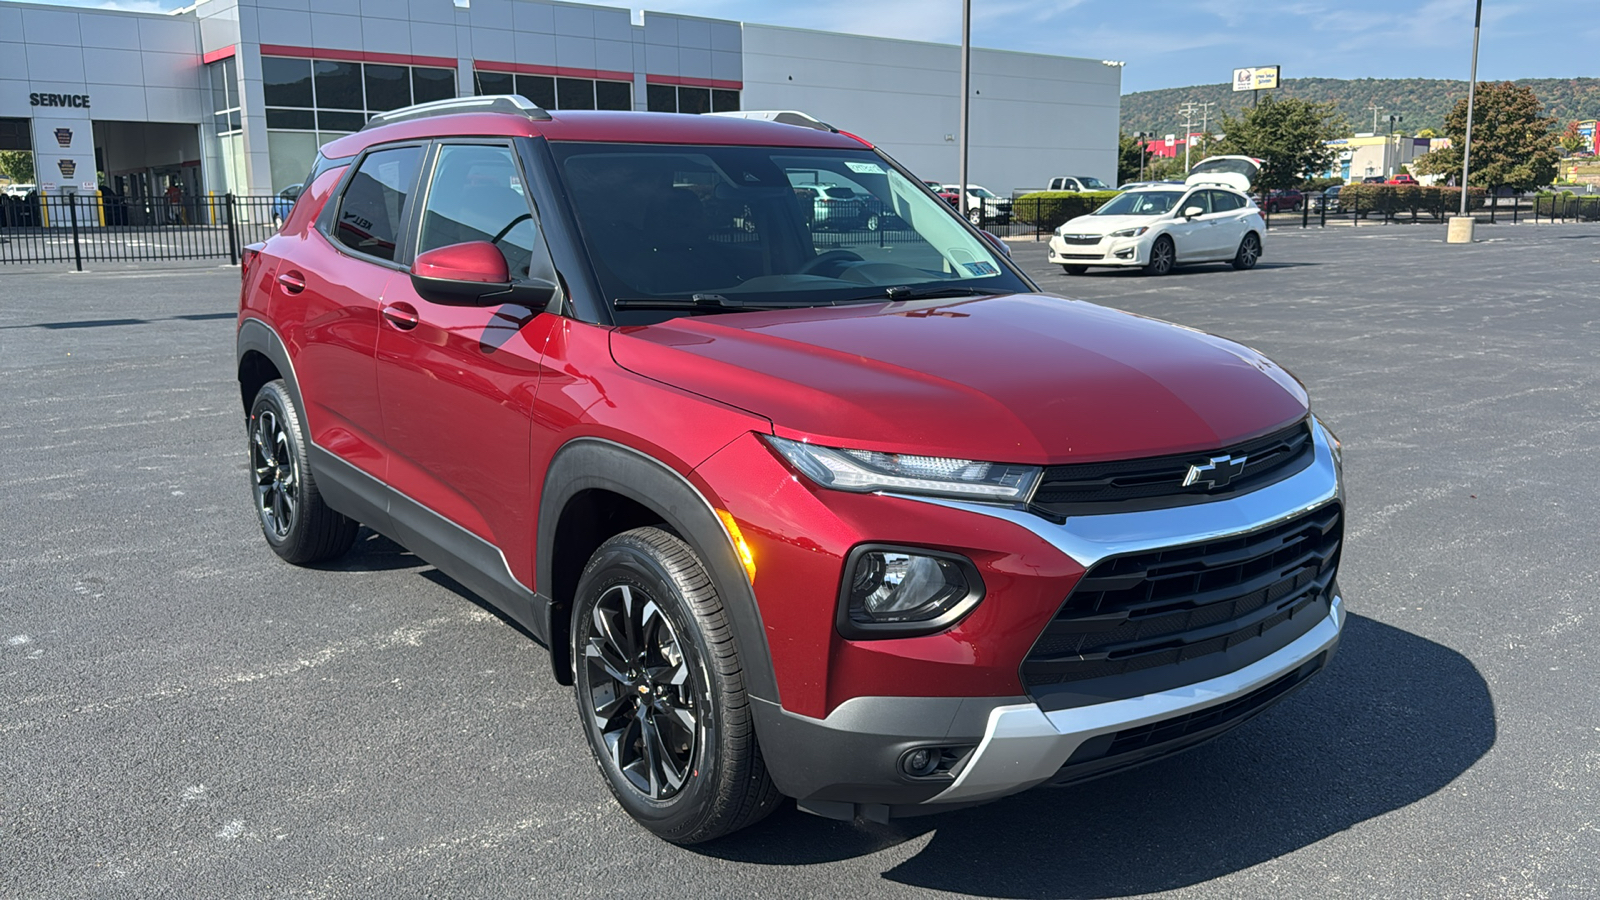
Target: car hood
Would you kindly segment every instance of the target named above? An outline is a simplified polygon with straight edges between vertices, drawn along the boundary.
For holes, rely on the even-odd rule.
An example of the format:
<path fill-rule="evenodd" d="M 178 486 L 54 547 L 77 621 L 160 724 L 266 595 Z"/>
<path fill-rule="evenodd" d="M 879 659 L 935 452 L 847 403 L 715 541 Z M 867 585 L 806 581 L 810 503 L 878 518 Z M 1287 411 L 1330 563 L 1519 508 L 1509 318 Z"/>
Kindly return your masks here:
<path fill-rule="evenodd" d="M 1061 234 L 1107 235 L 1112 232 L 1132 227 L 1148 226 L 1152 227 L 1165 218 L 1158 215 L 1135 215 L 1123 216 L 1101 215 L 1084 215 L 1070 220 L 1061 227 Z"/>
<path fill-rule="evenodd" d="M 937 300 L 681 317 L 656 325 L 623 327 L 612 331 L 612 357 L 628 371 L 767 417 L 778 435 L 831 446 L 1032 464 L 1126 458 L 1211 449 L 1272 430 L 1305 415 L 1308 397 L 1292 376 L 1258 353 L 1225 339 L 1139 316 L 1048 295 L 1018 294 L 957 301 Z"/>

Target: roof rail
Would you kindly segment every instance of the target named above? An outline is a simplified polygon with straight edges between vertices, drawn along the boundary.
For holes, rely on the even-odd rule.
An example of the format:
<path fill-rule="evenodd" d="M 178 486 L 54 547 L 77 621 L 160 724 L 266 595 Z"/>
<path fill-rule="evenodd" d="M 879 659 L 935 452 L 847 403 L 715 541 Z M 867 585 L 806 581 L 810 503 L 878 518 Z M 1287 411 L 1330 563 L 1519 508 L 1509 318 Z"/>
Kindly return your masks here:
<path fill-rule="evenodd" d="M 806 113 L 792 110 L 744 110 L 712 113 L 707 115 L 732 117 L 768 121 L 840 134 L 838 129 Z"/>
<path fill-rule="evenodd" d="M 520 115 L 532 120 L 543 121 L 552 119 L 550 114 L 523 96 L 514 94 L 503 94 L 453 98 L 413 105 L 375 115 L 363 127 L 362 131 L 394 122 L 434 116 L 476 112 L 502 113 Z"/>

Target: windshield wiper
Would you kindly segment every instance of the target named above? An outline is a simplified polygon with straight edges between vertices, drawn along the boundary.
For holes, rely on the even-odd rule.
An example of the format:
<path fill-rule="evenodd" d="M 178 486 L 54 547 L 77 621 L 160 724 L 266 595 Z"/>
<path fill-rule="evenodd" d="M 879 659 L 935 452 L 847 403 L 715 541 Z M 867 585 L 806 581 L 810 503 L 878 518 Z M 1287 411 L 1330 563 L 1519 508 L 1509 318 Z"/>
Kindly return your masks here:
<path fill-rule="evenodd" d="M 689 298 L 615 298 L 613 304 L 617 310 L 700 310 L 705 311 L 792 308 L 800 304 L 790 302 L 752 301 L 741 298 L 729 298 L 719 294 L 699 293 Z"/>
<path fill-rule="evenodd" d="M 931 285 L 916 288 L 902 285 L 885 288 L 883 296 L 895 301 L 962 296 L 987 296 L 997 292 L 973 287 Z"/>

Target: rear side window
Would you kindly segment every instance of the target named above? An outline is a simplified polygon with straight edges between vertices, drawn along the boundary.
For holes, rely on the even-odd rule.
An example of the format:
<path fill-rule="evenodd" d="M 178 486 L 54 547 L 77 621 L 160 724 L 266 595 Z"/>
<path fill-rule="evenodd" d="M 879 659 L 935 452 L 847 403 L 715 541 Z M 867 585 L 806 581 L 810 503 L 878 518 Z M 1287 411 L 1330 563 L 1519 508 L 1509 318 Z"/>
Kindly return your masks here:
<path fill-rule="evenodd" d="M 1212 211 L 1217 213 L 1237 210 L 1243 207 L 1243 198 L 1237 195 L 1221 191 L 1210 191 Z"/>
<path fill-rule="evenodd" d="M 342 196 L 335 228 L 336 239 L 355 251 L 389 261 L 394 261 L 405 218 L 407 198 L 415 183 L 422 152 L 420 147 L 401 147 L 373 152 L 364 158 Z"/>

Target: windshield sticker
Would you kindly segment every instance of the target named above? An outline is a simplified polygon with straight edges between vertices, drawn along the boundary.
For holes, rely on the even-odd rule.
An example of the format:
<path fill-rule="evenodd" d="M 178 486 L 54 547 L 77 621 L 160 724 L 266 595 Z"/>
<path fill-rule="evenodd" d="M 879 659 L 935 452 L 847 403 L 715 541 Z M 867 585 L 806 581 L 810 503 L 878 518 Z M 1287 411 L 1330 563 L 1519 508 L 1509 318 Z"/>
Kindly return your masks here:
<path fill-rule="evenodd" d="M 846 161 L 846 166 L 853 172 L 859 174 L 865 174 L 882 175 L 886 173 L 878 164 L 870 162 Z"/>
<path fill-rule="evenodd" d="M 971 263 L 964 263 L 963 267 L 972 275 L 976 277 L 990 276 L 998 274 L 998 269 L 991 264 L 986 262 L 975 262 Z"/>

